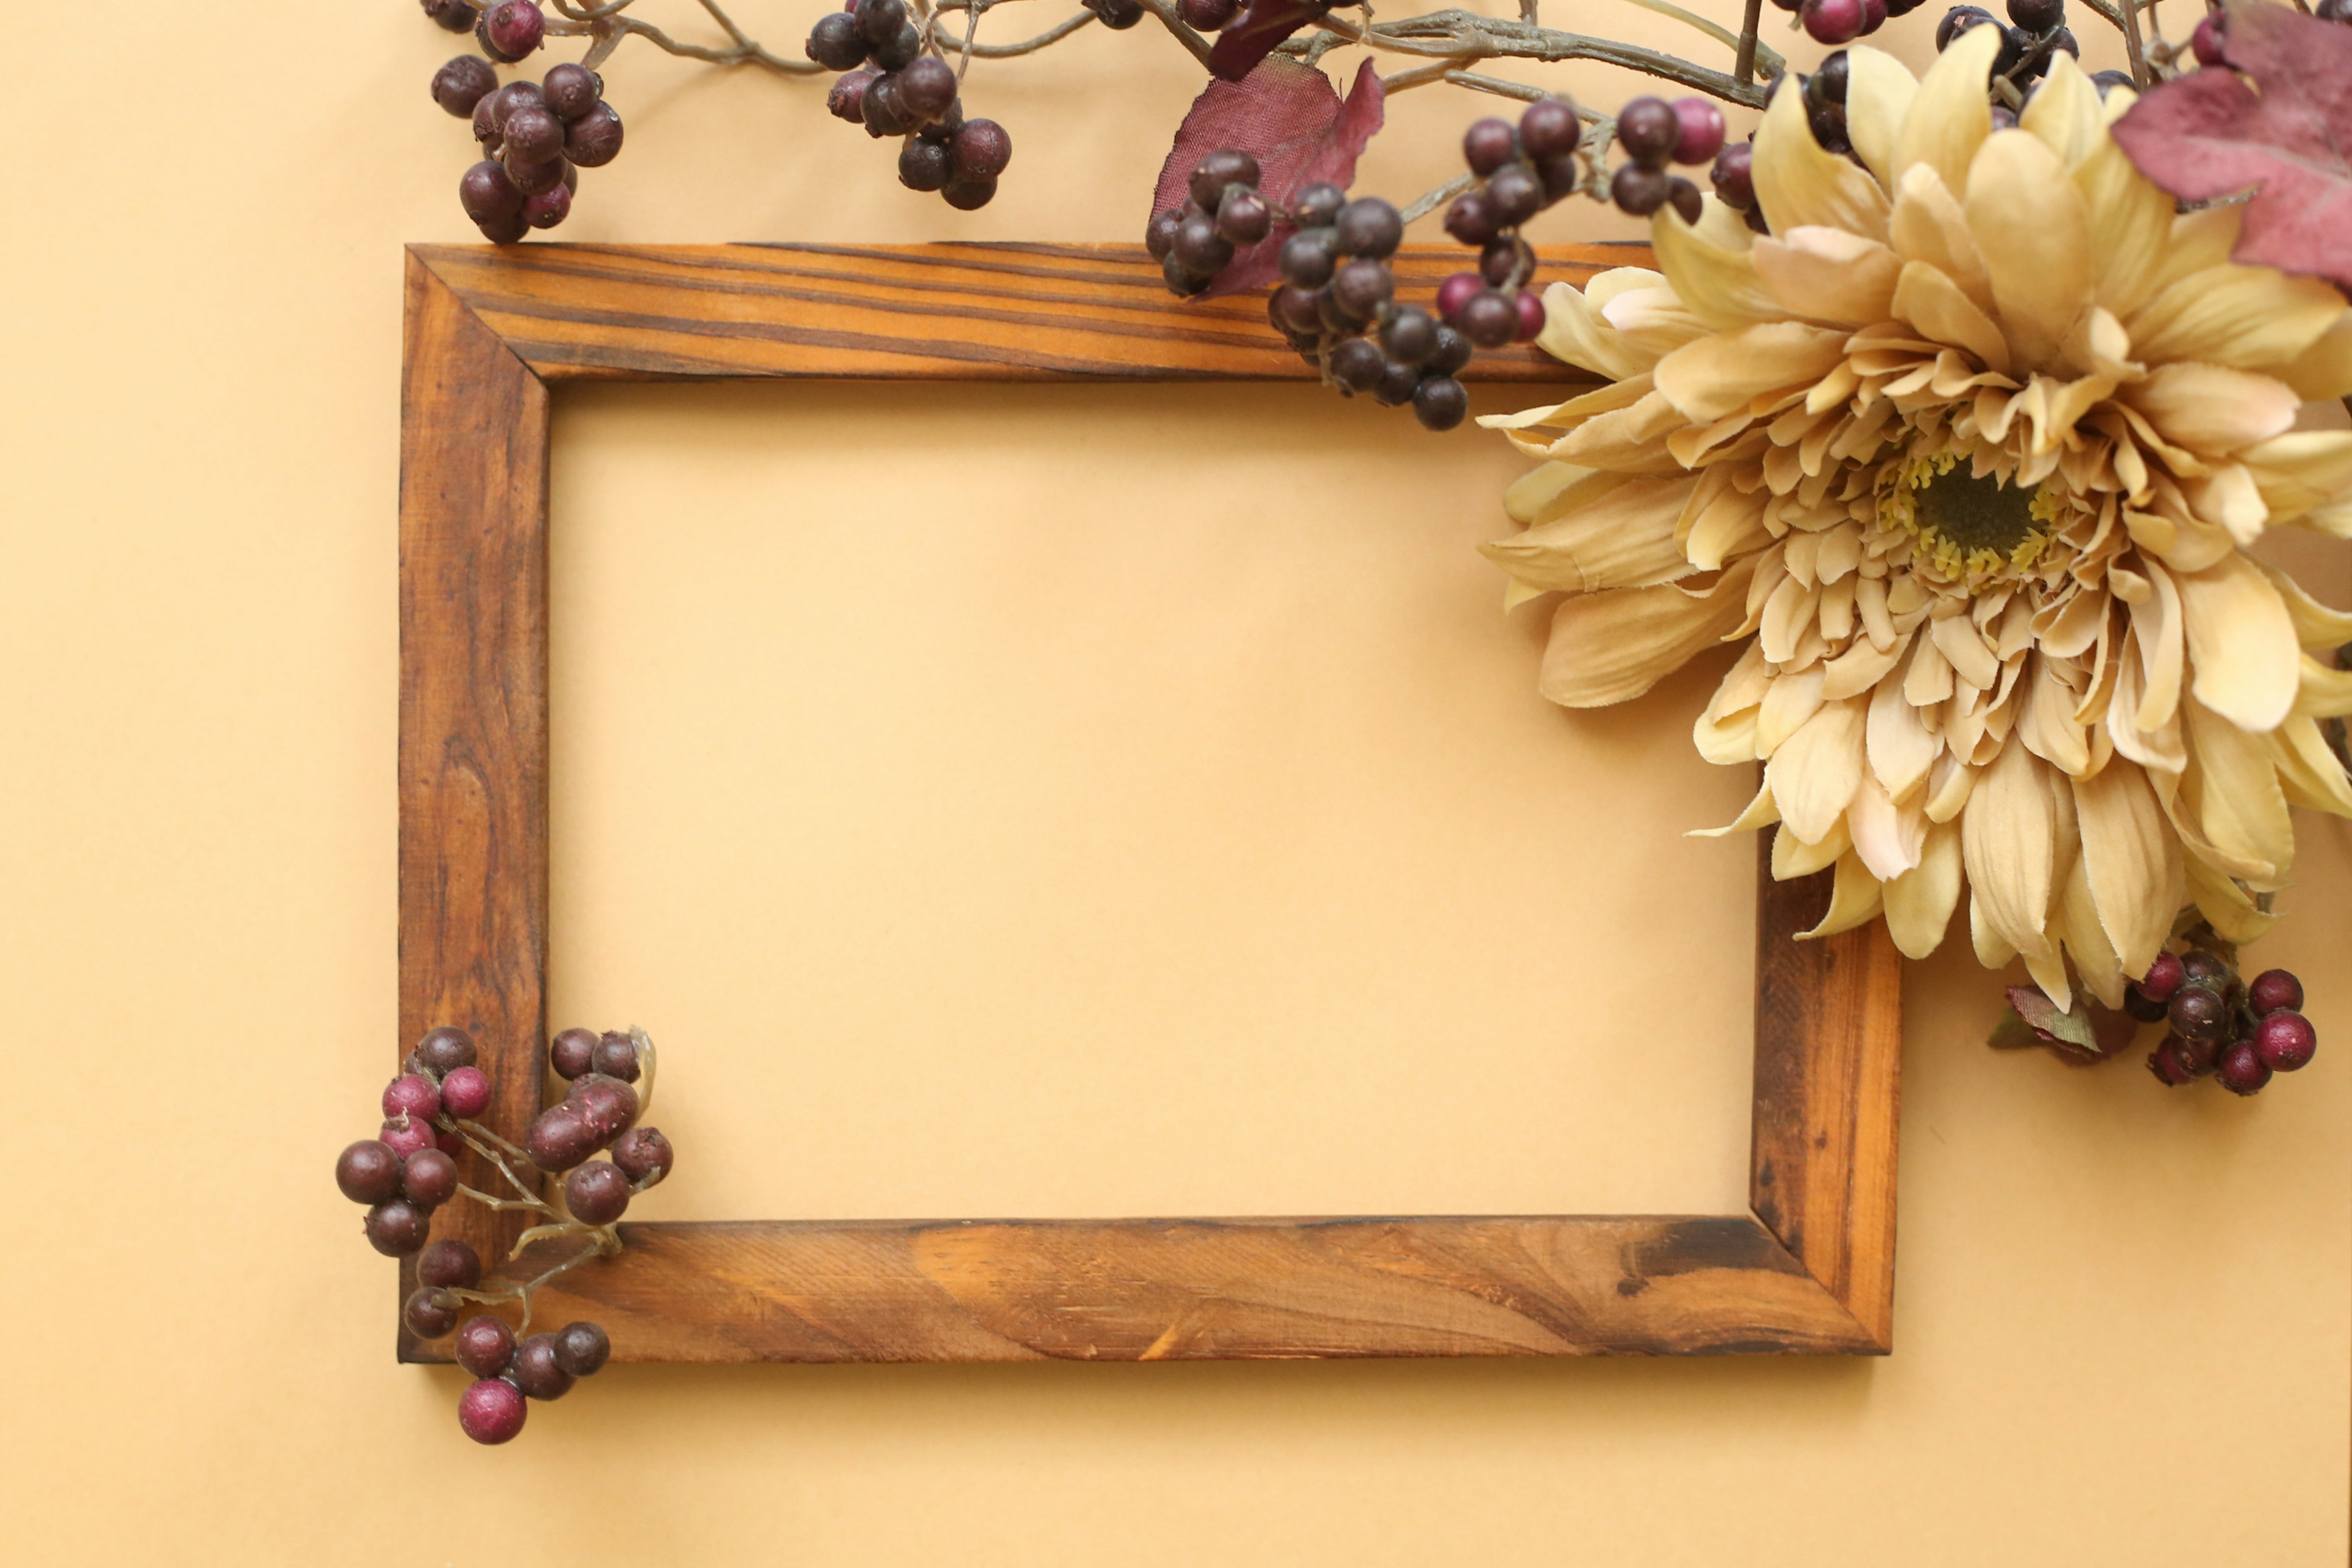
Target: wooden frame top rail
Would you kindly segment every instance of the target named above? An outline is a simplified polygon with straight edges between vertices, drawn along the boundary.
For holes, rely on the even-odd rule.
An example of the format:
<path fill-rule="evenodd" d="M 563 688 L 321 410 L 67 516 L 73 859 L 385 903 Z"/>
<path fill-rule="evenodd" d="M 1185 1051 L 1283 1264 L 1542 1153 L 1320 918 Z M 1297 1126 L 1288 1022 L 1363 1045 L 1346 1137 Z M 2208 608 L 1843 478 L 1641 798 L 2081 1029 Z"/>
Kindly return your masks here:
<path fill-rule="evenodd" d="M 572 1271 L 541 1291 L 541 1320 L 593 1317 L 610 1330 L 618 1359 L 639 1361 L 982 1361 L 1775 1352 L 1879 1353 L 1891 1348 L 1900 1003 L 1898 958 L 1879 926 L 1799 943 L 1827 900 L 1822 879 L 1776 885 L 1759 864 L 1751 1213 L 1698 1215 L 651 1223 L 625 1225 L 623 1257 Z M 401 500 L 400 1033 L 406 1043 L 440 1023 L 471 1030 L 494 1088 L 488 1122 L 518 1137 L 545 1089 L 548 817 L 547 555 L 550 387 L 570 380 L 765 379 L 1310 381 L 1316 374 L 1265 330 L 1260 296 L 1188 303 L 1170 297 L 1140 247 L 1031 245 L 628 247 L 536 245 L 514 248 L 414 247 L 407 259 Z M 1606 266 L 1647 263 L 1643 247 L 1546 247 L 1541 276 L 1578 281 Z M 1478 357 L 1465 380 L 1568 383 L 1573 374 L 1528 347 Z M 435 1227 L 503 1257 L 520 1224 L 465 1204 L 442 1210 Z M 1395 265 L 1401 290 L 1423 295 L 1462 262 L 1454 247 L 1407 247 Z M 401 1331 L 404 1359 L 442 1356 Z"/>

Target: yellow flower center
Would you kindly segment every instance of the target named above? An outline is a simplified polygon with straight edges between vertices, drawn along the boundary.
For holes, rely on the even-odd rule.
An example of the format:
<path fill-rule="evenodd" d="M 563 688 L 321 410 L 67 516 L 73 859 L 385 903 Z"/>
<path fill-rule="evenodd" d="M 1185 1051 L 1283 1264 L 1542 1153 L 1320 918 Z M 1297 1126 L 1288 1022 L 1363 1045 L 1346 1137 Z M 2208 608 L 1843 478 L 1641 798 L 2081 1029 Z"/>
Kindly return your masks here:
<path fill-rule="evenodd" d="M 1912 534 L 1919 552 L 1948 578 L 1975 584 L 2005 571 L 2021 571 L 2031 565 L 2050 542 L 2046 527 L 2057 520 L 2057 500 L 2046 483 L 2030 491 L 2015 488 L 1997 475 L 1975 475 L 1961 455 L 1948 452 L 1891 465 L 1882 477 L 1877 513 L 1883 525 Z"/>

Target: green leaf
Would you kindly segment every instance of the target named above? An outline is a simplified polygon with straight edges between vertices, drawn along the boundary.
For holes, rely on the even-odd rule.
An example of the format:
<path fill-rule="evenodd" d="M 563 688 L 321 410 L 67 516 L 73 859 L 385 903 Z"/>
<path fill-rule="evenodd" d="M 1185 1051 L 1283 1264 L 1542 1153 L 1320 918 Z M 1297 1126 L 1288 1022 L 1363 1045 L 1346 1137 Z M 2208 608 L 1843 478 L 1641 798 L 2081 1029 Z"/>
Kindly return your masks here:
<path fill-rule="evenodd" d="M 2097 1054 L 2100 1050 L 2085 1007 L 2077 1006 L 2072 1012 L 2063 1012 L 2036 987 L 2009 987 L 2006 993 L 2012 1007 L 2024 1022 L 2045 1036 Z"/>
<path fill-rule="evenodd" d="M 2006 1009 L 1987 1041 L 1991 1047 L 2005 1049 L 2016 1049 L 2042 1046 L 2049 1043 L 2049 1037 L 2025 1022 L 2014 1008 Z"/>

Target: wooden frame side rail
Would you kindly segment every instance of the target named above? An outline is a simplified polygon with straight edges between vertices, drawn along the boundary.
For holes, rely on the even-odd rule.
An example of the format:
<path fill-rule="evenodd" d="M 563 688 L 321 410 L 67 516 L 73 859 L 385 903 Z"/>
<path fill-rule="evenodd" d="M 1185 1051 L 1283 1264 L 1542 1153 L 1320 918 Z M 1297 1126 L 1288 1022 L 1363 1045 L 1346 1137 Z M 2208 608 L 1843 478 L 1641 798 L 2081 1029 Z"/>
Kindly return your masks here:
<path fill-rule="evenodd" d="M 819 1362 L 1887 1352 L 1891 1332 L 1900 1008 L 1898 959 L 1879 925 L 1812 943 L 1790 940 L 1820 916 L 1824 887 L 1775 882 L 1759 868 L 1751 1210 L 1737 1215 L 631 1224 L 622 1258 L 574 1270 L 541 1293 L 541 1319 L 596 1318 L 625 1361 Z M 1309 380 L 1313 373 L 1266 333 L 1255 300 L 1176 302 L 1139 248 L 1034 246 L 532 247 L 415 247 L 408 254 L 401 493 L 400 1031 L 404 1042 L 444 1022 L 472 1030 L 495 1088 L 488 1121 L 511 1137 L 540 1110 L 545 1077 L 548 847 L 548 494 L 550 388 L 562 381 L 775 377 L 1000 381 Z M 462 1204 L 439 1215 L 435 1228 L 502 1257 L 520 1225 Z M 1635 247 L 1569 247 L 1544 252 L 1544 276 L 1576 278 L 1646 255 Z M 1486 381 L 1566 382 L 1558 363 L 1523 349 L 1480 358 L 1473 373 Z M 1459 258 L 1433 247 L 1399 256 L 1400 285 L 1425 292 Z M 441 1359 L 402 1331 L 404 1359 Z"/>

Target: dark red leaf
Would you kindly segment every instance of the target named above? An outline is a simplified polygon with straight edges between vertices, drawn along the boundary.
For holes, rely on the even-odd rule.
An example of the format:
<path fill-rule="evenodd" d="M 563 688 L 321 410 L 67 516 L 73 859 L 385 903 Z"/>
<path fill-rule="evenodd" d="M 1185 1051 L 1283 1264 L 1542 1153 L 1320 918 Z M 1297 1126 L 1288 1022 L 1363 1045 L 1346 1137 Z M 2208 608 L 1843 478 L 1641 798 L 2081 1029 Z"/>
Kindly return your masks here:
<path fill-rule="evenodd" d="M 1183 205 L 1191 171 L 1211 152 L 1231 148 L 1251 153 L 1260 163 L 1262 192 L 1276 205 L 1286 205 L 1291 195 L 1307 184 L 1326 181 L 1345 188 L 1353 179 L 1357 159 L 1384 121 L 1384 89 L 1370 60 L 1363 62 L 1347 99 L 1343 102 L 1322 71 L 1283 57 L 1265 60 L 1239 82 L 1213 80 L 1200 94 L 1180 127 L 1154 192 L 1153 213 Z M 1216 277 L 1205 298 L 1263 288 L 1276 279 L 1278 250 L 1293 228 L 1277 223 L 1265 240 L 1238 253 Z"/>
<path fill-rule="evenodd" d="M 2200 202 L 2254 191 L 2232 258 L 2293 274 L 2323 278 L 2352 289 L 2352 26 L 2319 21 L 2283 5 L 2237 5 L 2229 9 L 2223 47 L 2230 69 L 2208 66 L 2151 89 L 2114 127 L 2112 135 L 2144 175 L 2176 197 Z"/>
<path fill-rule="evenodd" d="M 1240 81 L 1274 49 L 1297 31 L 1321 19 L 1332 6 L 1334 0 L 1255 0 L 1220 32 L 1210 54 L 1209 68 L 1214 76 L 1229 81 Z"/>

